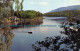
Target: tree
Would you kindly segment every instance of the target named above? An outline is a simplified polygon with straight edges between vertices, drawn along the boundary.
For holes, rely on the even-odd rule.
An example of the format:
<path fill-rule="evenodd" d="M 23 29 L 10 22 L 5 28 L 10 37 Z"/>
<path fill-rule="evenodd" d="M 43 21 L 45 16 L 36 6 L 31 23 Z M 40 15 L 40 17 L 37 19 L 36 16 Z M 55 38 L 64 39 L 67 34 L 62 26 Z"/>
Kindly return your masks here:
<path fill-rule="evenodd" d="M 15 9 L 17 12 L 17 16 L 19 13 L 20 8 L 20 4 L 19 0 L 14 0 L 15 2 Z"/>

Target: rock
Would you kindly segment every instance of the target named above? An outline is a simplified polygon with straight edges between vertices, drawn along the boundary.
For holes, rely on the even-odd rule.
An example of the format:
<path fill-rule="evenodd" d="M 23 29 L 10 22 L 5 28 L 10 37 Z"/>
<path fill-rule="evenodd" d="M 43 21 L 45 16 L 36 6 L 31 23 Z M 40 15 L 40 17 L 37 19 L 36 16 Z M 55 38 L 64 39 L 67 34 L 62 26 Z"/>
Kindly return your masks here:
<path fill-rule="evenodd" d="M 27 32 L 30 34 L 32 34 L 32 32 Z"/>

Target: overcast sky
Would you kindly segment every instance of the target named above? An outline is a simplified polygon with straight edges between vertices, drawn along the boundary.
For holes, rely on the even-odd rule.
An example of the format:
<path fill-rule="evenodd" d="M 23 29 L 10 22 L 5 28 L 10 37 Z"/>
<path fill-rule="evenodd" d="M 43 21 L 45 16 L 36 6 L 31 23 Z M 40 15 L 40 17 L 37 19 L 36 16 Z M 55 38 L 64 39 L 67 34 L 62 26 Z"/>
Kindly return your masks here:
<path fill-rule="evenodd" d="M 39 11 L 43 13 L 48 12 L 52 10 L 56 9 L 60 7 L 63 7 L 75 5 L 80 5 L 80 0 L 24 0 L 23 6 L 24 6 L 23 10 L 34 10 Z"/>

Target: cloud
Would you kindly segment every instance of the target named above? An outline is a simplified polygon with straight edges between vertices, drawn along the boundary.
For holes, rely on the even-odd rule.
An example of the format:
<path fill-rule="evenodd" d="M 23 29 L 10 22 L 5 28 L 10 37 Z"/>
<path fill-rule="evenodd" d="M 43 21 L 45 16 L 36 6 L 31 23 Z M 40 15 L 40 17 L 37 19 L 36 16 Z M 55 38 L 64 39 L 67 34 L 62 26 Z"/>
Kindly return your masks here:
<path fill-rule="evenodd" d="M 80 0 L 69 0 L 68 3 L 68 4 L 73 5 L 80 5 Z"/>
<path fill-rule="evenodd" d="M 48 2 L 39 2 L 40 5 L 48 5 Z"/>
<path fill-rule="evenodd" d="M 29 4 L 33 4 L 32 5 L 36 4 L 36 2 L 29 2 Z"/>
<path fill-rule="evenodd" d="M 34 5 L 48 5 L 48 2 L 29 2 L 29 4 Z"/>

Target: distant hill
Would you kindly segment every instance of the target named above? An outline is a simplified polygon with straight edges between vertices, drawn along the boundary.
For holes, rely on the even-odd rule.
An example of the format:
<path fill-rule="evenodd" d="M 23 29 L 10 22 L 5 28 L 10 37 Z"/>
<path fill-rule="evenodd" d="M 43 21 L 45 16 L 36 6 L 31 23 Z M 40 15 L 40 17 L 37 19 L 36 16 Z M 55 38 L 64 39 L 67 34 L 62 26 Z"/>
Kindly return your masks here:
<path fill-rule="evenodd" d="M 45 13 L 44 16 L 55 17 L 80 17 L 80 10 L 70 10 L 66 11 L 61 11 L 57 12 Z"/>
<path fill-rule="evenodd" d="M 80 5 L 77 5 L 73 6 L 63 7 L 53 10 L 47 13 L 57 12 L 62 11 L 64 11 L 75 10 L 80 10 Z"/>

